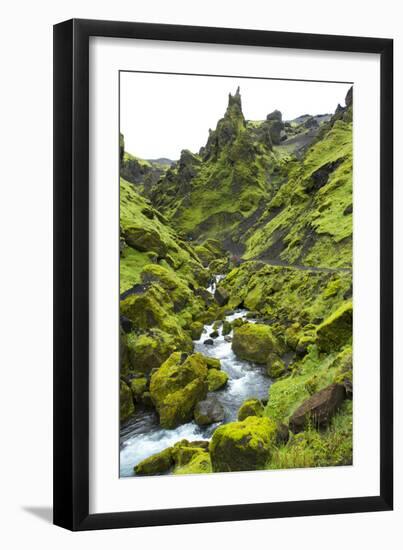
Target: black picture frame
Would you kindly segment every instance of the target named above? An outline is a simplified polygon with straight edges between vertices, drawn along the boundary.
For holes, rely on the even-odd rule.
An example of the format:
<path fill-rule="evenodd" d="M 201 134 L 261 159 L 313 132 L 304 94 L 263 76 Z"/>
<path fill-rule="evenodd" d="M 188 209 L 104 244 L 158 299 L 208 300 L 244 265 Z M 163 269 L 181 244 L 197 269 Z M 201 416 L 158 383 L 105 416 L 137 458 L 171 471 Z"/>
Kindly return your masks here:
<path fill-rule="evenodd" d="M 84 530 L 224 521 L 392 510 L 393 504 L 393 39 L 367 38 L 234 29 L 72 19 L 54 26 L 54 524 L 72 530 Z M 93 514 L 89 512 L 89 205 L 89 38 L 93 36 L 236 45 L 369 53 L 381 54 L 380 188 L 381 202 L 380 336 L 381 340 L 380 363 L 380 490 L 377 496 L 300 501 Z"/>

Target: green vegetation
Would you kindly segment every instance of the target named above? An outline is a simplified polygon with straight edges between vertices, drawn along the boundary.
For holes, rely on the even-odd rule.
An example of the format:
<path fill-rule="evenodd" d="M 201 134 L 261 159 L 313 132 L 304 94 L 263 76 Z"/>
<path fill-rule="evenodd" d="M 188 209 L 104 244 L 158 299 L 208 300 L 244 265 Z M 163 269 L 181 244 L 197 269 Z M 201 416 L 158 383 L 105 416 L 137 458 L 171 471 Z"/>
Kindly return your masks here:
<path fill-rule="evenodd" d="M 161 429 L 173 430 L 192 421 L 209 441 L 182 440 L 132 466 L 136 475 L 187 474 L 252 470 L 347 465 L 352 463 L 352 419 L 353 377 L 352 354 L 352 92 L 347 94 L 345 107 L 338 107 L 334 115 L 304 115 L 292 121 L 283 121 L 280 111 L 273 111 L 263 120 L 245 121 L 239 90 L 228 98 L 228 108 L 198 153 L 183 149 L 178 162 L 143 160 L 125 151 L 124 137 L 120 135 L 120 419 L 123 424 L 131 417 L 155 410 Z M 232 362 L 248 362 L 246 368 L 270 378 L 262 392 L 242 395 L 232 411 L 228 411 L 228 397 L 238 383 L 222 354 L 215 351 L 227 344 Z M 240 309 L 247 311 L 233 316 Z"/>

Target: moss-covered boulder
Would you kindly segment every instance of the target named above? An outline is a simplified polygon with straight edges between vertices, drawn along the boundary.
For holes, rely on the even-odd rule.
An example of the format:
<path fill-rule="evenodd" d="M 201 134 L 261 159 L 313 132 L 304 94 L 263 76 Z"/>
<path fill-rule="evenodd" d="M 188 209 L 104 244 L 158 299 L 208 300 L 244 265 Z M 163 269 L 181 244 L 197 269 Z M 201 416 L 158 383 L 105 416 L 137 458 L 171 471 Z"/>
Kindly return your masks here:
<path fill-rule="evenodd" d="M 249 323 L 235 329 L 232 343 L 232 348 L 234 352 L 239 358 L 258 363 L 265 364 L 270 354 L 278 350 L 278 345 L 274 336 L 269 326 L 260 324 L 253 324 Z"/>
<path fill-rule="evenodd" d="M 259 418 L 255 416 L 251 416 L 240 422 L 235 422 L 223 425 L 215 430 L 210 446 L 210 453 L 213 471 L 215 472 L 238 471 L 243 471 L 263 469 L 269 459 L 276 440 L 276 423 L 270 419 L 265 417 Z"/>
<path fill-rule="evenodd" d="M 261 417 L 264 411 L 264 407 L 262 403 L 259 399 L 249 399 L 245 401 L 241 406 L 238 411 L 238 420 L 241 421 L 245 420 L 247 417 L 254 416 Z"/>
<path fill-rule="evenodd" d="M 148 382 L 147 378 L 143 377 L 141 378 L 133 378 L 130 382 L 130 387 L 133 397 L 136 401 L 141 402 L 143 394 L 147 391 L 148 387 Z"/>
<path fill-rule="evenodd" d="M 155 475 L 162 474 L 167 472 L 173 467 L 174 463 L 171 448 L 168 448 L 147 458 L 142 461 L 134 467 L 134 471 L 136 475 Z"/>
<path fill-rule="evenodd" d="M 229 378 L 227 373 L 223 371 L 214 368 L 210 368 L 207 375 L 208 389 L 210 391 L 215 391 L 224 387 L 227 383 Z"/>
<path fill-rule="evenodd" d="M 186 465 L 196 456 L 206 452 L 206 449 L 195 442 L 195 443 L 187 441 L 189 440 L 184 439 L 175 444 L 171 449 L 172 456 L 176 466 L 180 467 Z"/>
<path fill-rule="evenodd" d="M 194 418 L 196 423 L 201 426 L 212 424 L 217 422 L 221 422 L 224 418 L 224 410 L 222 406 L 219 402 L 215 397 L 209 397 L 204 400 L 199 402 L 196 406 L 194 412 Z"/>
<path fill-rule="evenodd" d="M 120 382 L 120 422 L 123 422 L 129 418 L 133 414 L 135 410 L 132 393 L 128 385 L 122 379 Z"/>
<path fill-rule="evenodd" d="M 160 233 L 155 229 L 136 226 L 126 227 L 124 233 L 124 237 L 127 244 L 131 247 L 141 251 L 147 252 L 152 251 L 156 253 L 161 257 L 164 257 L 167 252 L 167 246 L 162 238 Z"/>
<path fill-rule="evenodd" d="M 132 333 L 127 336 L 126 342 L 128 357 L 129 369 L 135 372 L 149 374 L 153 368 L 159 368 L 164 361 L 175 351 L 179 349 L 186 352 L 191 352 L 192 348 L 191 340 L 186 336 L 184 332 L 179 336 L 172 335 L 158 329 L 154 329 L 142 334 Z"/>
<path fill-rule="evenodd" d="M 194 474 L 202 474 L 211 473 L 212 469 L 210 456 L 208 452 L 202 452 L 194 455 L 191 459 L 186 465 L 180 466 L 175 467 L 173 474 L 177 475 Z"/>
<path fill-rule="evenodd" d="M 185 282 L 173 271 L 161 265 L 149 264 L 143 268 L 140 276 L 143 283 L 156 283 L 162 287 L 169 295 L 169 299 L 173 304 L 173 308 L 175 313 L 180 311 L 193 300 L 194 302 L 194 296 Z"/>
<path fill-rule="evenodd" d="M 220 370 L 221 368 L 221 363 L 219 359 L 204 355 L 203 354 L 203 358 L 206 363 L 208 369 L 213 369 Z"/>
<path fill-rule="evenodd" d="M 281 376 L 285 373 L 287 369 L 286 365 L 279 355 L 273 353 L 269 354 L 266 365 L 267 365 L 267 375 L 271 378 L 277 378 Z"/>
<path fill-rule="evenodd" d="M 232 330 L 232 328 L 231 323 L 225 320 L 223 323 L 222 331 L 222 335 L 225 336 L 229 334 Z"/>
<path fill-rule="evenodd" d="M 199 340 L 203 332 L 204 326 L 202 322 L 198 321 L 195 321 L 191 323 L 190 327 L 190 331 L 192 340 Z"/>
<path fill-rule="evenodd" d="M 230 295 L 229 294 L 228 290 L 227 290 L 223 287 L 217 287 L 214 294 L 214 298 L 220 307 L 224 306 L 228 303 Z"/>
<path fill-rule="evenodd" d="M 120 310 L 121 314 L 130 319 L 137 331 L 146 331 L 152 329 L 158 329 L 172 336 L 181 341 L 187 341 L 192 346 L 191 336 L 183 329 L 187 322 L 191 322 L 192 316 L 198 311 L 200 306 L 196 300 L 192 301 L 187 304 L 186 311 L 182 311 L 185 303 L 182 303 L 180 309 L 176 308 L 174 296 L 171 296 L 170 292 L 166 290 L 157 284 L 153 284 L 141 294 L 132 294 L 120 302 Z"/>
<path fill-rule="evenodd" d="M 205 398 L 208 390 L 207 375 L 207 366 L 201 354 L 196 354 L 189 356 L 180 352 L 174 352 L 151 377 L 150 390 L 151 396 L 159 415 L 161 427 L 171 429 L 191 420 L 195 406 L 198 402 Z"/>
<path fill-rule="evenodd" d="M 344 303 L 317 328 L 317 343 L 320 351 L 327 352 L 336 351 L 352 339 L 353 314 L 352 301 L 348 302 Z"/>

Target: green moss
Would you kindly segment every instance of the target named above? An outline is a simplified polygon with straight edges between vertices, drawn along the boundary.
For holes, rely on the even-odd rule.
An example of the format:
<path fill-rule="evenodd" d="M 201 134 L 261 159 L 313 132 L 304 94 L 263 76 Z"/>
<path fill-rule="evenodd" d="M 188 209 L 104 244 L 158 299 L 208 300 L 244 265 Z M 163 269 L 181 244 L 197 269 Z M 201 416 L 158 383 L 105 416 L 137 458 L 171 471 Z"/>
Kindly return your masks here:
<path fill-rule="evenodd" d="M 343 304 L 326 319 L 317 329 L 317 336 L 318 346 L 321 351 L 329 352 L 337 350 L 343 345 L 351 341 L 352 335 L 352 302 L 350 301 Z"/>
<path fill-rule="evenodd" d="M 286 366 L 283 360 L 276 354 L 269 354 L 267 361 L 267 373 L 270 378 L 278 378 L 283 375 L 286 371 Z"/>
<path fill-rule="evenodd" d="M 138 475 L 156 475 L 164 473 L 168 471 L 172 468 L 174 463 L 172 455 L 171 448 L 168 448 L 143 460 L 139 464 L 134 467 L 134 472 Z"/>
<path fill-rule="evenodd" d="M 191 460 L 186 465 L 182 466 L 176 467 L 173 473 L 177 475 L 194 474 L 202 474 L 211 473 L 212 469 L 210 456 L 208 452 L 202 452 L 193 456 Z"/>
<path fill-rule="evenodd" d="M 158 329 L 153 329 L 145 333 L 141 334 L 131 333 L 127 336 L 127 344 L 129 364 L 129 370 L 139 373 L 150 373 L 152 369 L 159 368 L 164 361 L 175 351 L 179 349 L 186 352 L 191 352 L 192 346 L 190 339 L 184 332 L 179 331 L 179 335 L 172 335 Z"/>
<path fill-rule="evenodd" d="M 276 434 L 276 424 L 268 418 L 259 418 L 255 416 L 251 416 L 240 422 L 235 422 L 223 425 L 215 430 L 210 446 L 210 453 L 213 470 L 215 472 L 254 470 L 263 469 L 268 461 L 274 446 Z"/>
<path fill-rule="evenodd" d="M 226 385 L 229 377 L 226 372 L 213 368 L 209 368 L 207 376 L 208 388 L 209 391 L 215 391 L 221 388 Z"/>
<path fill-rule="evenodd" d="M 192 340 L 199 340 L 203 332 L 204 326 L 200 321 L 195 321 L 190 325 L 190 329 Z"/>
<path fill-rule="evenodd" d="M 133 396 L 136 401 L 140 401 L 142 397 L 142 396 L 147 389 L 148 385 L 148 381 L 147 378 L 142 377 L 144 378 L 135 378 L 130 381 L 130 388 Z"/>
<path fill-rule="evenodd" d="M 120 383 L 120 422 L 124 422 L 126 420 L 134 413 L 135 409 L 133 402 L 133 398 L 131 390 L 125 382 L 121 380 Z"/>
<path fill-rule="evenodd" d="M 296 164 L 288 162 L 286 182 L 278 190 L 262 215 L 256 230 L 247 235 L 245 258 L 250 259 L 267 253 L 280 258 L 286 262 L 320 266 L 351 266 L 352 254 L 352 216 L 348 208 L 352 203 L 352 124 L 339 121 L 314 144 L 313 144 L 301 162 Z"/>
<path fill-rule="evenodd" d="M 277 321 L 282 327 L 281 334 L 293 349 L 297 348 L 298 341 L 303 335 L 314 332 L 311 326 L 310 330 L 303 328 L 309 324 L 316 324 L 329 315 L 341 304 L 345 301 L 344 297 L 351 289 L 351 273 L 347 271 L 334 272 L 295 269 L 291 267 L 267 265 L 261 262 L 251 262 L 244 262 L 240 267 L 234 269 L 221 281 L 221 285 L 230 292 L 229 307 L 235 307 L 242 303 L 249 309 L 256 311 L 261 315 Z M 331 296 L 328 294 L 331 287 Z"/>
<path fill-rule="evenodd" d="M 332 383 L 338 371 L 337 353 L 325 355 L 320 354 L 316 345 L 313 345 L 309 350 L 308 354 L 301 360 L 293 364 L 291 374 L 276 381 L 269 387 L 269 398 L 268 403 L 265 408 L 265 415 L 278 421 L 286 423 L 291 415 L 312 393 L 320 390 Z"/>
<path fill-rule="evenodd" d="M 248 399 L 242 404 L 238 412 L 238 421 L 242 421 L 251 416 L 255 416 L 259 417 L 263 415 L 264 408 L 263 405 L 259 399 Z"/>
<path fill-rule="evenodd" d="M 235 354 L 242 359 L 259 363 L 266 364 L 269 354 L 278 349 L 278 345 L 269 326 L 265 325 L 253 324 L 249 324 L 249 323 L 235 329 L 232 344 L 232 348 Z"/>
<path fill-rule="evenodd" d="M 160 417 L 160 423 L 162 427 L 171 429 L 192 419 L 194 408 L 197 402 L 205 398 L 208 389 L 207 382 L 207 367 L 203 357 L 199 354 L 188 356 L 175 351 L 151 377 L 150 390 L 151 396 Z"/>

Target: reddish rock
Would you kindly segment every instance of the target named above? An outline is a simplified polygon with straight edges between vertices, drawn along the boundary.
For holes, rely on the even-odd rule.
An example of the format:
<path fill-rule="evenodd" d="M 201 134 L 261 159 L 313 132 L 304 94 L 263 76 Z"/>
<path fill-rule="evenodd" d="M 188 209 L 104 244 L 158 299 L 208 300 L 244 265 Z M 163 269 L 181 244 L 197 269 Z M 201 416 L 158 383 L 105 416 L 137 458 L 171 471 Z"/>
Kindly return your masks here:
<path fill-rule="evenodd" d="M 340 384 L 331 384 L 331 385 L 314 394 L 308 399 L 295 411 L 290 419 L 290 428 L 292 432 L 296 433 L 304 430 L 309 422 L 316 428 L 327 426 L 331 418 L 340 407 L 345 397 L 345 388 Z"/>

